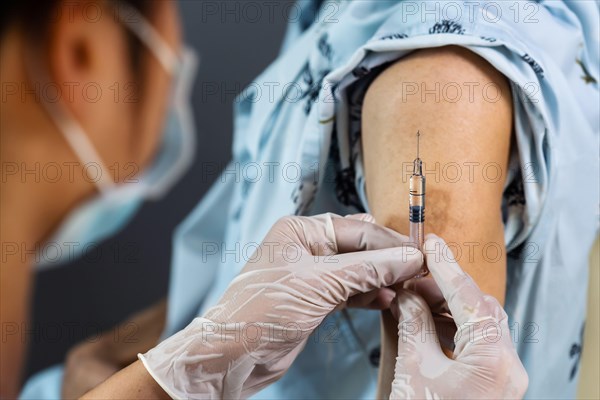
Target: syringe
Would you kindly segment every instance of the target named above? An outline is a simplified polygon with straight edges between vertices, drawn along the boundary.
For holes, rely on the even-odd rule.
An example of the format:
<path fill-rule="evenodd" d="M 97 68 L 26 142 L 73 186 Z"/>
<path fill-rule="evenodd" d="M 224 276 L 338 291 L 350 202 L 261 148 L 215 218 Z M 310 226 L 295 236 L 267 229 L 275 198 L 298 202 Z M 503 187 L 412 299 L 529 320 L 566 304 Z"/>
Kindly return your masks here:
<path fill-rule="evenodd" d="M 410 243 L 421 251 L 423 249 L 424 239 L 425 202 L 425 178 L 422 173 L 422 161 L 419 157 L 419 151 L 420 133 L 418 130 L 417 135 L 417 156 L 413 163 L 413 172 L 409 181 L 409 227 Z M 416 277 L 421 277 L 426 276 L 429 272 L 424 264 L 423 268 Z"/>

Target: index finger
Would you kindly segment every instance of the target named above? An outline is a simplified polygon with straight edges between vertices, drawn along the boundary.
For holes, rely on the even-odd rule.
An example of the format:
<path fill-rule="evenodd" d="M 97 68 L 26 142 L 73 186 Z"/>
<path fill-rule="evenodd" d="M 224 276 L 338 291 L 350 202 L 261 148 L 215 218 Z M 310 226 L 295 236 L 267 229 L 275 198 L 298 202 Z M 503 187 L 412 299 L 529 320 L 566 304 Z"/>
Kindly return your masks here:
<path fill-rule="evenodd" d="M 360 251 L 377 250 L 402 246 L 410 242 L 409 238 L 390 229 L 374 223 L 374 218 L 367 214 L 357 214 L 344 217 L 330 213 L 313 216 L 291 216 L 280 219 L 266 236 L 265 241 L 283 243 L 294 242 L 303 247 L 313 255 L 322 256 Z"/>
<path fill-rule="evenodd" d="M 333 218 L 332 221 L 338 249 L 338 253 L 345 253 L 359 251 L 377 250 L 394 247 L 399 247 L 410 243 L 410 239 L 406 236 L 386 227 L 376 224 L 374 219 L 368 214 L 356 214 L 343 217 Z"/>

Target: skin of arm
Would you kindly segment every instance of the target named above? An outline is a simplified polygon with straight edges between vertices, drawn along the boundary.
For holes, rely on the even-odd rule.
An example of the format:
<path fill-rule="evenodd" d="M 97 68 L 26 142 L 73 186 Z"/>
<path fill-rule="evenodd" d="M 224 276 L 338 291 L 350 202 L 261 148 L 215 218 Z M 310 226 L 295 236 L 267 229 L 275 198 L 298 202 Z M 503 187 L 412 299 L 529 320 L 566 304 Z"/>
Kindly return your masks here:
<path fill-rule="evenodd" d="M 485 60 L 460 46 L 446 46 L 415 51 L 387 68 L 373 81 L 365 95 L 362 113 L 362 142 L 367 193 L 370 209 L 377 222 L 404 234 L 409 235 L 408 207 L 409 179 L 416 154 L 416 131 L 421 132 L 420 157 L 424 162 L 423 174 L 426 178 L 425 233 L 435 233 L 444 238 L 463 269 L 471 275 L 483 292 L 494 296 L 500 303 L 504 302 L 506 278 L 506 260 L 501 205 L 503 188 L 507 170 L 512 128 L 512 97 L 507 80 Z M 397 353 L 397 323 L 389 312 L 382 313 L 381 354 L 377 398 L 388 398 L 394 371 L 395 357 Z M 452 357 L 452 339 L 455 326 L 442 316 L 450 330 L 439 328 L 441 343 L 448 357 Z M 426 297 L 427 286 L 434 284 L 430 276 L 416 281 L 412 288 Z M 443 305 L 443 297 L 432 301 Z"/>
<path fill-rule="evenodd" d="M 409 232 L 408 213 L 409 177 L 412 171 L 412 162 L 416 155 L 416 131 L 421 133 L 420 156 L 423 161 L 426 181 L 425 233 L 434 233 L 444 238 L 465 271 L 469 273 L 484 292 L 504 303 L 506 276 L 506 259 L 501 211 L 502 194 L 507 171 L 512 128 L 512 97 L 507 79 L 482 58 L 466 49 L 455 46 L 438 47 L 414 52 L 392 65 L 380 74 L 369 87 L 364 99 L 362 119 L 362 142 L 366 175 L 366 188 L 371 212 L 379 223 L 405 234 Z"/>
<path fill-rule="evenodd" d="M 11 256 L 8 261 L 0 266 L 0 322 L 2 329 L 2 340 L 0 352 L 0 369 L 1 375 L 0 398 L 16 398 L 20 387 L 26 352 L 28 334 L 24 333 L 24 329 L 30 329 L 28 316 L 29 312 L 29 297 L 33 283 L 32 272 L 26 262 L 19 262 L 15 259 L 21 257 Z M 2 242 L 10 244 L 20 242 Z M 3 257 L 5 256 L 3 249 Z"/>
<path fill-rule="evenodd" d="M 77 345 L 68 353 L 66 361 L 62 389 L 62 398 L 77 398 L 104 381 L 114 373 L 135 361 L 138 353 L 147 351 L 157 345 L 165 324 L 166 310 L 166 300 L 164 299 L 157 303 L 131 316 L 114 328 L 104 333 L 93 341 L 85 341 Z"/>
<path fill-rule="evenodd" d="M 171 399 L 154 380 L 144 367 L 140 361 L 137 361 L 114 375 L 105 382 L 83 396 L 81 399 Z"/>

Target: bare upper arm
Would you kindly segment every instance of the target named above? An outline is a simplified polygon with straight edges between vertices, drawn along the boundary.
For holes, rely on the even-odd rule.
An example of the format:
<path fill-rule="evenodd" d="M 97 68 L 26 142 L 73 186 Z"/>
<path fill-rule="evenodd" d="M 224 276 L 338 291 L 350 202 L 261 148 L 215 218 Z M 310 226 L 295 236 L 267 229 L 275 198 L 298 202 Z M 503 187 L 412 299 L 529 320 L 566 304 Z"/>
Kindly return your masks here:
<path fill-rule="evenodd" d="M 406 234 L 408 230 L 408 179 L 416 151 L 416 131 L 421 131 L 421 157 L 424 161 L 427 186 L 425 231 L 437 234 L 446 240 L 458 244 L 452 248 L 462 267 L 470 273 L 484 291 L 493 295 L 503 302 L 506 276 L 506 264 L 501 207 L 502 194 L 507 168 L 512 126 L 512 100 L 507 80 L 486 61 L 468 50 L 453 45 L 439 48 L 419 50 L 390 66 L 376 78 L 365 95 L 362 117 L 362 136 L 367 196 L 371 210 L 377 221 Z"/>

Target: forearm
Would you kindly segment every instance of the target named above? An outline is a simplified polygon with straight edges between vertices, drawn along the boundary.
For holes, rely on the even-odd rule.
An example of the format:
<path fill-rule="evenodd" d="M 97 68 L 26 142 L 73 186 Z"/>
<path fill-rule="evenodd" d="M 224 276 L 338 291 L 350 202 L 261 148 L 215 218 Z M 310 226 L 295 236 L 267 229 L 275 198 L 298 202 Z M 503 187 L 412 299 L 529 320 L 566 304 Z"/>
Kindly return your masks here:
<path fill-rule="evenodd" d="M 166 314 L 167 306 L 166 299 L 162 299 L 157 303 L 146 309 L 133 315 L 112 330 L 103 335 L 102 341 L 103 341 L 109 354 L 112 354 L 113 360 L 120 365 L 125 366 L 137 359 L 137 354 L 145 351 L 157 345 L 165 325 Z"/>
<path fill-rule="evenodd" d="M 144 399 L 148 400 L 155 399 L 171 399 L 154 380 L 144 367 L 140 361 L 137 361 L 126 368 L 120 371 L 98 386 L 83 396 L 82 399 Z"/>
<path fill-rule="evenodd" d="M 72 357 L 100 357 L 113 364 L 124 367 L 135 361 L 138 353 L 143 352 L 157 345 L 164 327 L 166 315 L 166 300 L 164 299 L 157 303 L 131 316 L 117 326 L 105 332 L 94 342 L 84 342 L 73 350 Z"/>
<path fill-rule="evenodd" d="M 164 300 L 133 316 L 113 329 L 106 332 L 98 339 L 93 341 L 84 341 L 73 348 L 69 353 L 66 360 L 63 379 L 62 392 L 62 398 L 76 398 L 93 388 L 121 369 L 135 361 L 137 354 L 145 352 L 157 344 L 164 326 L 166 304 Z"/>

